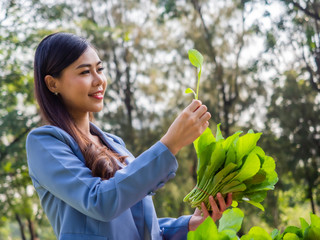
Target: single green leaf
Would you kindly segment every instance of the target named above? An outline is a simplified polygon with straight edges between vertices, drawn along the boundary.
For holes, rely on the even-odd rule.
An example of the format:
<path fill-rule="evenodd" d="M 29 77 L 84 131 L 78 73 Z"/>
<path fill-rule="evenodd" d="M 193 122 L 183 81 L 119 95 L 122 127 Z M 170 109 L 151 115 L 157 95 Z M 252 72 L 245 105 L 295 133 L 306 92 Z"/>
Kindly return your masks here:
<path fill-rule="evenodd" d="M 221 124 L 220 123 L 217 125 L 216 140 L 218 142 L 222 140 L 224 140 L 224 138 L 221 132 L 220 127 Z"/>
<path fill-rule="evenodd" d="M 236 147 L 237 158 L 241 159 L 240 160 L 246 155 L 250 153 L 256 146 L 256 144 L 259 139 L 261 135 L 261 133 L 247 133 L 247 134 L 240 137 L 239 138 L 237 142 Z"/>
<path fill-rule="evenodd" d="M 252 177 L 259 171 L 260 167 L 260 160 L 256 154 L 254 152 L 253 154 L 249 154 L 240 170 L 238 174 L 234 179 L 234 180 L 238 180 L 241 182 Z"/>
<path fill-rule="evenodd" d="M 187 88 L 185 91 L 186 94 L 193 93 L 195 98 L 196 98 L 196 94 L 194 90 L 190 88 Z"/>
<path fill-rule="evenodd" d="M 232 145 L 230 145 L 229 149 L 228 149 L 226 158 L 225 162 L 225 166 L 226 166 L 230 163 L 238 164 L 237 163 L 236 154 L 235 147 Z"/>
<path fill-rule="evenodd" d="M 201 145 L 201 151 L 202 152 L 198 153 L 198 158 L 197 175 L 197 183 L 200 183 L 201 179 L 202 179 L 207 168 L 210 163 L 211 155 L 215 146 L 215 142 L 211 142 L 211 144 L 206 146 L 204 149 Z"/>
<path fill-rule="evenodd" d="M 243 132 L 241 131 L 237 131 L 236 133 L 230 136 L 226 139 L 225 140 L 223 143 L 223 147 L 225 150 L 229 150 L 230 146 L 234 144 L 235 147 L 235 143 L 239 137 L 239 135 Z M 220 135 L 221 133 L 220 129 L 219 127 Z M 223 137 L 222 138 L 223 140 Z"/>
<path fill-rule="evenodd" d="M 188 55 L 189 59 L 193 66 L 198 67 L 196 68 L 200 68 L 202 66 L 203 62 L 203 57 L 201 53 L 195 49 L 191 49 L 188 51 Z"/>
<path fill-rule="evenodd" d="M 311 222 L 310 226 L 312 227 L 316 227 L 320 228 L 320 217 L 319 217 L 316 215 L 312 213 L 310 214 Z"/>
<path fill-rule="evenodd" d="M 216 142 L 216 140 L 210 129 L 211 128 L 206 128 L 204 132 L 194 141 L 194 146 L 197 154 L 201 153 L 205 148 L 213 142 Z M 213 148 L 212 150 L 214 150 Z"/>
<path fill-rule="evenodd" d="M 277 173 L 275 171 L 269 174 L 268 173 L 266 180 L 259 184 L 253 185 L 250 186 L 250 190 L 249 188 L 246 192 L 248 193 L 257 191 L 268 190 L 273 190 L 276 183 L 277 183 L 278 179 Z"/>
<path fill-rule="evenodd" d="M 261 168 L 262 169 L 268 174 L 270 174 L 274 172 L 275 168 L 275 162 L 273 158 L 269 156 L 264 156 L 264 160 L 262 165 Z"/>
<path fill-rule="evenodd" d="M 292 233 L 286 233 L 283 238 L 283 240 L 299 240 L 300 239 L 296 234 Z"/>
<path fill-rule="evenodd" d="M 265 190 L 261 190 L 263 191 L 257 191 L 250 193 L 245 192 L 245 197 L 251 200 L 252 201 L 258 202 L 262 202 L 266 197 L 267 195 L 267 191 Z"/>
<path fill-rule="evenodd" d="M 303 240 L 313 240 L 317 239 L 316 240 L 320 239 L 320 227 L 311 226 L 311 225 L 305 229 L 304 233 Z"/>
<path fill-rule="evenodd" d="M 189 231 L 187 236 L 187 240 L 201 240 L 214 239 L 218 234 L 218 230 L 216 225 L 211 217 L 207 217 L 197 228 L 195 231 Z"/>
<path fill-rule="evenodd" d="M 255 153 L 259 156 L 259 157 L 264 158 L 265 154 L 265 153 L 261 147 L 257 146 L 256 145 L 252 151 L 250 152 Z"/>
<path fill-rule="evenodd" d="M 258 208 L 263 211 L 265 211 L 265 210 L 262 204 L 258 202 L 252 201 L 248 200 L 250 201 L 244 201 Z"/>
<path fill-rule="evenodd" d="M 274 229 L 271 233 L 272 240 L 276 240 L 280 239 L 280 231 L 278 229 Z"/>
<path fill-rule="evenodd" d="M 292 233 L 296 235 L 300 238 L 304 237 L 303 236 L 302 230 L 299 228 L 295 226 L 288 226 L 288 228 L 287 226 L 282 234 L 282 236 L 284 236 L 288 233 Z"/>
<path fill-rule="evenodd" d="M 249 133 L 254 133 L 253 129 L 249 129 L 248 132 Z"/>
<path fill-rule="evenodd" d="M 189 231 L 187 235 L 187 240 L 197 240 L 196 232 L 194 231 Z"/>
<path fill-rule="evenodd" d="M 205 172 L 206 179 L 207 178 L 208 178 L 216 173 L 221 166 L 224 162 L 225 156 L 225 151 L 222 147 L 222 143 L 217 141 L 216 146 L 211 156 L 210 163 L 208 167 Z"/>
<path fill-rule="evenodd" d="M 261 169 L 260 169 L 256 175 L 255 175 L 251 178 L 244 181 L 244 182 L 248 187 L 249 188 L 250 188 L 252 184 L 253 185 L 259 184 L 265 181 L 266 180 L 266 176 L 267 176 L 266 172 Z"/>
<path fill-rule="evenodd" d="M 219 226 L 218 231 L 220 232 L 224 230 L 229 229 L 233 230 L 236 232 L 238 232 L 240 230 L 244 216 L 244 213 L 238 208 L 233 208 L 231 209 L 227 209 L 223 214 L 220 220 L 219 221 Z"/>
<path fill-rule="evenodd" d="M 304 218 L 300 218 L 300 222 L 302 231 L 304 233 L 306 228 L 310 226 L 309 225 L 305 219 Z"/>
<path fill-rule="evenodd" d="M 246 189 L 246 185 L 242 183 L 237 180 L 236 180 L 234 181 L 233 181 L 224 186 L 220 191 L 222 194 L 226 194 L 231 192 L 235 192 L 244 191 Z"/>
<path fill-rule="evenodd" d="M 266 232 L 263 228 L 255 226 L 256 227 L 252 227 L 249 231 L 248 234 L 244 235 L 239 239 L 243 240 L 272 240 L 271 236 Z"/>
<path fill-rule="evenodd" d="M 237 240 L 239 239 L 237 235 L 237 232 L 233 230 L 229 229 L 226 229 L 218 233 L 218 235 L 214 238 L 211 239 L 214 240 L 212 239 L 216 240 Z"/>

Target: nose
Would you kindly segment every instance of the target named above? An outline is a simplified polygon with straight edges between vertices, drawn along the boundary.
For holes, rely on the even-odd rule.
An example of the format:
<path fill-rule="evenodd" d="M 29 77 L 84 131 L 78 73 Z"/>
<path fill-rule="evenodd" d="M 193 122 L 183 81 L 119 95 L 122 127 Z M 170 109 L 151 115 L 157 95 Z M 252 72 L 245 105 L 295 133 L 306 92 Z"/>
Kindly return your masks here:
<path fill-rule="evenodd" d="M 102 85 L 106 82 L 106 78 L 104 74 L 102 73 L 96 73 L 94 77 L 93 84 L 93 86 L 98 86 Z"/>

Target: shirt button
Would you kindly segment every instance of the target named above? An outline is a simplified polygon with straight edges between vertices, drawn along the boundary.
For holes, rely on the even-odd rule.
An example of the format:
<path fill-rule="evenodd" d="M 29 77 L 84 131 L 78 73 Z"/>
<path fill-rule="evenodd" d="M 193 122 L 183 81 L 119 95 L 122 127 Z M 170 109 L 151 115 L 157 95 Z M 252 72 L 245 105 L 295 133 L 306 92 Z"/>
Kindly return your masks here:
<path fill-rule="evenodd" d="M 167 180 L 172 179 L 176 176 L 175 172 L 170 172 L 172 173 L 168 173 L 170 174 L 166 177 L 169 179 Z"/>
<path fill-rule="evenodd" d="M 157 189 L 161 188 L 166 184 L 164 182 L 160 182 L 157 186 Z"/>
<path fill-rule="evenodd" d="M 147 194 L 150 196 L 154 196 L 156 193 L 152 191 L 151 191 Z"/>

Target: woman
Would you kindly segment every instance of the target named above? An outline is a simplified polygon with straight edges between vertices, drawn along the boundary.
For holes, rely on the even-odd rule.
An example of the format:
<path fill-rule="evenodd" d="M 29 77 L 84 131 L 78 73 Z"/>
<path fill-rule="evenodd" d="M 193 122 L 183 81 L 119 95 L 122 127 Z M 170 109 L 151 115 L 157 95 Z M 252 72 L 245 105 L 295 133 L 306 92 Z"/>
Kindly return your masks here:
<path fill-rule="evenodd" d="M 151 196 L 159 188 L 175 175 L 178 165 L 174 156 L 183 147 L 193 142 L 208 126 L 208 121 L 211 117 L 206 108 L 200 101 L 193 101 L 175 120 L 161 140 L 135 159 L 126 148 L 123 141 L 118 137 L 102 131 L 92 123 L 92 113 L 101 111 L 103 107 L 103 99 L 107 84 L 101 61 L 93 47 L 84 39 L 68 33 L 57 33 L 48 36 L 42 40 L 36 51 L 34 64 L 35 94 L 43 117 L 48 124 L 32 131 L 28 136 L 26 145 L 30 176 L 39 196 L 41 203 L 58 239 L 104 240 L 109 239 L 123 240 L 148 239 L 186 239 L 187 231 L 195 229 L 209 215 L 215 220 L 219 219 L 222 213 L 231 203 L 231 194 L 226 203 L 220 193 L 217 197 L 219 206 L 210 196 L 213 210 L 211 216 L 203 204 L 202 211 L 198 210 L 191 216 L 183 216 L 177 219 L 169 218 L 157 219 Z"/>

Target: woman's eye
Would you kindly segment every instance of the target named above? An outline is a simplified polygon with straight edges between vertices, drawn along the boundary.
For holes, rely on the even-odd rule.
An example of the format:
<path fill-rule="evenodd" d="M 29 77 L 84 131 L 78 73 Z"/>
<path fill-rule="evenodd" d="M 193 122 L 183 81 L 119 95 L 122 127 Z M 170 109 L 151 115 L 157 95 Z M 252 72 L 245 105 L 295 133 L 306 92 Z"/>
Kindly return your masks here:
<path fill-rule="evenodd" d="M 88 74 L 91 72 L 89 70 L 85 70 L 87 71 L 84 71 L 80 73 L 81 75 Z"/>
<path fill-rule="evenodd" d="M 104 70 L 104 68 L 102 67 L 100 68 L 98 68 L 98 72 L 100 72 Z"/>

